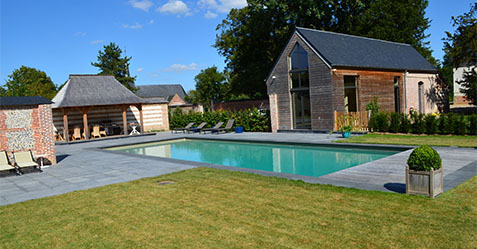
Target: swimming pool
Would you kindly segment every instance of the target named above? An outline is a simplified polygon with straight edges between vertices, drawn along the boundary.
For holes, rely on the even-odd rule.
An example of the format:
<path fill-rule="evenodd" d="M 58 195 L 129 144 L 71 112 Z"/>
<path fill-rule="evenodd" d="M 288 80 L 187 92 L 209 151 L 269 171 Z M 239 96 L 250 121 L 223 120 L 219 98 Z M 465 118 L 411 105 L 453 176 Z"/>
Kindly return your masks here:
<path fill-rule="evenodd" d="M 242 141 L 228 141 L 193 139 L 180 139 L 166 141 L 109 148 L 107 150 L 143 155 L 154 156 L 235 167 L 298 175 L 317 177 L 389 156 L 404 151 L 399 149 L 377 149 L 359 148 L 328 145 L 330 146 L 320 146 L 273 143 L 241 142 Z"/>

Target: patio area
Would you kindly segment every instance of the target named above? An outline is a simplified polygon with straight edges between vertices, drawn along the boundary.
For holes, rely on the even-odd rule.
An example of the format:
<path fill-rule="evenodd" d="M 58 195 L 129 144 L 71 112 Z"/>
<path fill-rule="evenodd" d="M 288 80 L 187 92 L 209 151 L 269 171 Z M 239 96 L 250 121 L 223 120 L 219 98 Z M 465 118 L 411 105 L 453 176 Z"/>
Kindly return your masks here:
<path fill-rule="evenodd" d="M 284 142 L 314 144 L 330 144 L 333 140 L 340 139 L 340 135 L 318 134 L 274 133 L 254 133 L 210 135 L 188 134 L 172 134 L 168 131 L 154 135 L 95 140 L 84 142 L 56 145 L 58 165 L 45 168 L 43 173 L 32 172 L 19 177 L 12 175 L 0 177 L 0 205 L 4 205 L 39 198 L 50 196 L 122 182 L 130 181 L 146 177 L 157 176 L 201 166 L 257 173 L 262 175 L 283 177 L 313 183 L 327 184 L 369 190 L 374 190 L 403 193 L 404 189 L 404 175 L 405 163 L 411 151 L 409 150 L 378 160 L 319 177 L 311 177 L 291 175 L 192 162 L 187 162 L 164 158 L 128 155 L 115 152 L 105 151 L 100 148 L 169 139 L 186 137 L 277 142 Z M 442 158 L 444 171 L 444 190 L 446 191 L 469 179 L 477 173 L 477 159 L 475 155 L 476 149 L 468 149 L 445 147 L 436 148 Z"/>

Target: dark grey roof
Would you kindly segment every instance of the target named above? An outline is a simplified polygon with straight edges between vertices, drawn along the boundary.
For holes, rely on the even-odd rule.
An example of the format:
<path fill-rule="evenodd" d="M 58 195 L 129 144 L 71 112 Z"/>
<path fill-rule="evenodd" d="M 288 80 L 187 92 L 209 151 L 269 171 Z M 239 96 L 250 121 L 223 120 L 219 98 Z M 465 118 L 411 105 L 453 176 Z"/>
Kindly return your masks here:
<path fill-rule="evenodd" d="M 92 75 L 71 75 L 67 82 L 53 99 L 53 108 L 64 107 L 92 106 L 126 104 L 131 104 L 144 103 L 143 99 L 138 97 L 114 78 L 114 76 Z"/>
<path fill-rule="evenodd" d="M 179 84 L 160 84 L 156 85 L 144 85 L 136 86 L 139 90 L 135 93 L 139 96 L 147 98 L 156 97 L 160 97 L 168 99 L 169 97 L 173 96 L 177 93 L 184 101 L 186 94 L 186 93 L 182 86 Z"/>
<path fill-rule="evenodd" d="M 52 101 L 40 96 L 16 96 L 12 97 L 0 97 L 0 106 L 9 106 L 28 105 L 35 105 L 48 104 L 52 104 Z"/>
<path fill-rule="evenodd" d="M 362 68 L 383 69 L 416 71 L 437 72 L 437 70 L 420 54 L 411 46 L 407 44 L 386 41 L 356 36 L 297 27 L 296 30 L 313 48 L 331 67 L 349 67 Z"/>
<path fill-rule="evenodd" d="M 145 102 L 146 103 L 154 104 L 159 103 L 166 103 L 170 102 L 166 99 L 162 97 L 151 97 L 149 98 L 143 98 L 143 99 Z"/>

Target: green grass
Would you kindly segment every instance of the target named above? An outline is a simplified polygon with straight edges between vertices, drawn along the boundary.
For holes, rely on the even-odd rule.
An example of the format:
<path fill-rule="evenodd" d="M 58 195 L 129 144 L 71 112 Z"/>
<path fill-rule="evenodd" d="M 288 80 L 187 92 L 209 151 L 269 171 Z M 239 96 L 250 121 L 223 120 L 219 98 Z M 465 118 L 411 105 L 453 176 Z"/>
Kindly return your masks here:
<path fill-rule="evenodd" d="M 210 248 L 414 248 L 477 248 L 476 230 L 477 210 L 477 176 L 434 200 L 422 197 L 311 184 L 238 172 L 204 168 L 198 168 L 155 178 L 149 178 L 87 190 L 0 207 L 0 248 Z M 175 181 L 168 185 L 159 185 L 158 181 Z"/>
<path fill-rule="evenodd" d="M 447 146 L 470 147 L 477 147 L 477 136 L 460 136 L 452 135 L 448 136 L 436 135 L 409 135 L 387 134 L 369 134 L 362 136 L 353 136 L 347 139 L 335 141 L 335 142 L 340 143 L 354 143 L 377 144 L 385 144 L 408 145 L 419 145 L 442 146 Z"/>

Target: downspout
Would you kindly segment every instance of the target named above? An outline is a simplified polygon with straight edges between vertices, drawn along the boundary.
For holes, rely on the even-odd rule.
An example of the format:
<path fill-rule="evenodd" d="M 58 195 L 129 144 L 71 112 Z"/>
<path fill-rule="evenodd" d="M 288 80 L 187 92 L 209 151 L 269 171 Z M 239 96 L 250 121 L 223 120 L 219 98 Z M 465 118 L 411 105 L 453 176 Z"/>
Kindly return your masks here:
<path fill-rule="evenodd" d="M 407 113 L 407 89 L 406 85 L 407 81 L 407 69 L 405 69 L 403 80 L 404 90 L 404 110 L 405 112 L 403 113 Z"/>

